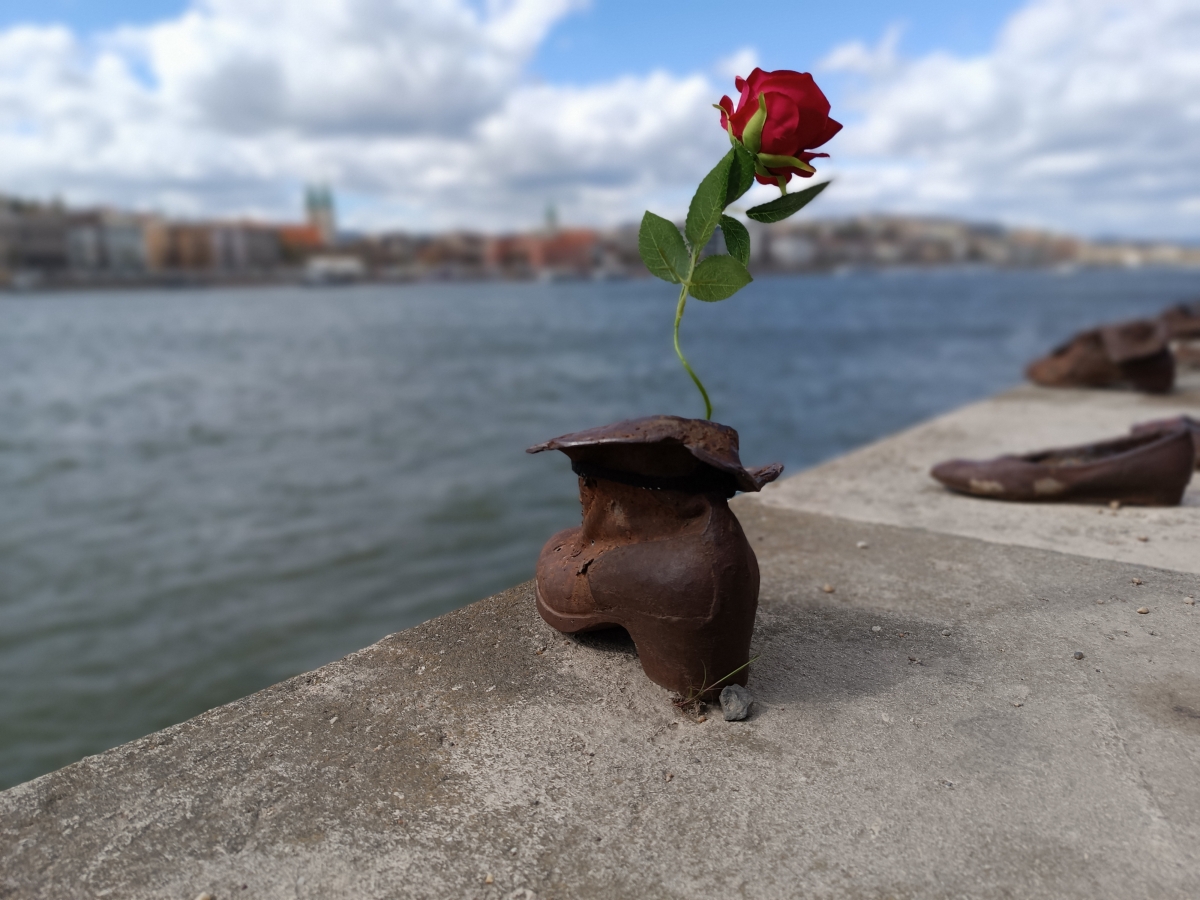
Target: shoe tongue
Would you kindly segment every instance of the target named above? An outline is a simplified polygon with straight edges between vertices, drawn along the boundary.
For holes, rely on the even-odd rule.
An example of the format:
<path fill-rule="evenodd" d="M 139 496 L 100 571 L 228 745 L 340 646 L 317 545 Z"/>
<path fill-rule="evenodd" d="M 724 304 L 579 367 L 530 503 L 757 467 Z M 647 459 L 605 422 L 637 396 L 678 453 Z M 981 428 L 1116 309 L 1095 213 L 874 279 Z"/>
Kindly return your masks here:
<path fill-rule="evenodd" d="M 1113 363 L 1121 364 L 1151 356 L 1164 350 L 1167 345 L 1167 334 L 1163 323 L 1151 320 L 1138 320 L 1103 327 L 1099 329 L 1101 340 L 1107 355 Z"/>

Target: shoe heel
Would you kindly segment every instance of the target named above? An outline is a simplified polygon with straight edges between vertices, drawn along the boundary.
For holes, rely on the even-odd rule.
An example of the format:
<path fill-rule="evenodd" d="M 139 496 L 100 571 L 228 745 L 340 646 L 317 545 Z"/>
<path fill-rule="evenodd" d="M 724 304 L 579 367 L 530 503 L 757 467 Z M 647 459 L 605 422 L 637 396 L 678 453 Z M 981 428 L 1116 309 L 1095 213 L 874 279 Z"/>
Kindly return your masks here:
<path fill-rule="evenodd" d="M 745 686 L 749 677 L 750 645 L 752 636 L 755 609 L 735 622 L 708 623 L 700 629 L 656 621 L 628 622 L 626 627 L 636 647 L 643 670 L 649 679 L 687 699 L 713 699 L 725 685 L 736 683 Z"/>

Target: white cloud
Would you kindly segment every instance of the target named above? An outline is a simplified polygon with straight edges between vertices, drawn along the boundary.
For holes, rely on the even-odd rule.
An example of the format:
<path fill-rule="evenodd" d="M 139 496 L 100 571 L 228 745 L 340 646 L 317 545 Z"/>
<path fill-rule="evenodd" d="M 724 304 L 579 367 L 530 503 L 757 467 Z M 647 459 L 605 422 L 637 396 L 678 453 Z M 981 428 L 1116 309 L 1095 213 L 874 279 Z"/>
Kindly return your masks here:
<path fill-rule="evenodd" d="M 860 40 L 851 41 L 835 47 L 822 62 L 822 67 L 831 71 L 841 71 L 871 76 L 877 80 L 893 75 L 899 61 L 897 49 L 904 30 L 900 24 L 894 23 L 888 27 L 876 46 L 870 47 Z"/>
<path fill-rule="evenodd" d="M 151 65 L 164 98 L 200 113 L 211 126 L 238 133 L 287 128 L 304 133 L 439 131 L 459 135 L 502 100 L 551 25 L 577 4 L 569 0 L 517 0 L 492 4 L 487 16 L 458 0 L 339 0 L 281 3 L 276 0 L 206 0 L 178 19 L 125 35 L 125 46 L 140 49 Z"/>
<path fill-rule="evenodd" d="M 557 203 L 568 220 L 622 221 L 656 198 L 682 210 L 690 187 L 715 160 L 725 141 L 710 105 L 715 90 L 703 76 L 679 77 L 657 73 L 582 87 L 537 85 L 524 75 L 529 60 L 553 24 L 581 3 L 573 0 L 315 0 L 282 4 L 271 0 L 203 0 L 175 19 L 144 28 L 127 28 L 87 42 L 63 28 L 15 28 L 0 33 L 0 191 L 29 195 L 63 194 L 74 202 L 104 201 L 187 214 L 230 213 L 288 214 L 297 208 L 300 182 L 326 178 L 339 190 L 372 198 L 358 213 L 359 224 L 402 224 L 411 227 L 500 227 L 537 222 L 547 201 Z"/>
<path fill-rule="evenodd" d="M 839 143 L 840 185 L 828 194 L 830 207 L 942 212 L 1041 224 L 1080 232 L 1195 236 L 1200 229 L 1195 202 L 1200 194 L 1200 26 L 1200 7 L 1192 0 L 1034 0 L 1010 19 L 990 53 L 969 59 L 939 52 L 911 60 L 900 59 L 886 41 L 875 51 L 858 44 L 836 48 L 824 62 L 827 68 L 866 73 L 867 83 L 856 104 L 861 117 L 850 122 Z"/>
<path fill-rule="evenodd" d="M 301 184 L 327 179 L 348 202 L 351 224 L 416 228 L 525 226 L 538 221 L 547 201 L 557 204 L 565 221 L 616 222 L 636 219 L 644 208 L 679 216 L 695 184 L 726 147 L 711 102 L 732 89 L 728 74 L 753 67 L 755 52 L 745 47 L 716 63 L 718 84 L 702 72 L 681 76 L 658 72 L 579 86 L 538 84 L 527 75 L 531 57 L 552 29 L 580 0 L 201 0 L 173 20 L 84 39 L 60 27 L 21 27 L 0 31 L 0 192 L 202 214 L 296 215 Z M 1200 215 L 1200 9 L 1193 0 L 1034 0 L 1010 19 L 990 52 L 971 58 L 941 52 L 905 59 L 894 28 L 874 48 L 859 42 L 833 49 L 825 64 L 859 83 L 853 110 L 841 102 L 833 114 L 848 124 L 819 168 L 838 177 L 812 214 L 883 209 L 954 214 L 1100 233 L 1196 235 Z M 757 187 L 751 201 L 770 198 L 770 189 Z"/>
<path fill-rule="evenodd" d="M 758 51 L 752 47 L 742 47 L 731 54 L 717 61 L 713 71 L 720 77 L 722 84 L 729 84 L 732 92 L 732 83 L 737 76 L 746 76 L 755 68 L 759 66 L 760 60 Z"/>

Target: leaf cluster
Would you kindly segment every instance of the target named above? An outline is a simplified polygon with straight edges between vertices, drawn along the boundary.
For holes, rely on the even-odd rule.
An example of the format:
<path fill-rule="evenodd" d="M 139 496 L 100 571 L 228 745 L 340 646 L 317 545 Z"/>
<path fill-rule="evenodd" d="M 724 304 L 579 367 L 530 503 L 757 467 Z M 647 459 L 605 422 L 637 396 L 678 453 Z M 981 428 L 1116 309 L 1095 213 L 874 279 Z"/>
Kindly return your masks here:
<path fill-rule="evenodd" d="M 714 302 L 726 299 L 752 281 L 747 267 L 750 259 L 750 237 L 745 225 L 725 213 L 726 208 L 746 193 L 754 181 L 757 159 L 742 143 L 733 138 L 733 147 L 703 179 L 691 201 L 682 234 L 674 223 L 649 211 L 645 213 L 639 231 L 639 252 L 650 273 L 670 283 L 685 285 L 688 294 L 702 301 Z M 796 212 L 813 199 L 827 186 L 826 182 L 752 208 L 746 212 L 749 218 L 766 223 L 781 221 Z M 721 229 L 728 253 L 699 258 L 701 253 L 711 240 L 717 228 Z"/>

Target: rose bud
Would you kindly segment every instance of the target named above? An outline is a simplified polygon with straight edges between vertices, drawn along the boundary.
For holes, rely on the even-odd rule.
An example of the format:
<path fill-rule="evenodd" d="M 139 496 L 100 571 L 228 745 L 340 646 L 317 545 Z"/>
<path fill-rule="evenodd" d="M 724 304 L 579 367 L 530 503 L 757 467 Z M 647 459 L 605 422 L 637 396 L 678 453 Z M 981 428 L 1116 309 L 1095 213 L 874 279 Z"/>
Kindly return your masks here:
<path fill-rule="evenodd" d="M 786 70 L 766 72 L 756 67 L 746 79 L 737 77 L 734 82 L 741 95 L 736 109 L 728 96 L 722 97 L 719 105 L 722 127 L 757 157 L 756 179 L 763 184 L 776 184 L 783 190 L 793 174 L 809 178 L 815 171 L 809 163 L 816 157 L 828 157 L 827 153 L 808 152 L 827 143 L 843 126 L 829 117 L 830 104 L 810 74 Z"/>

